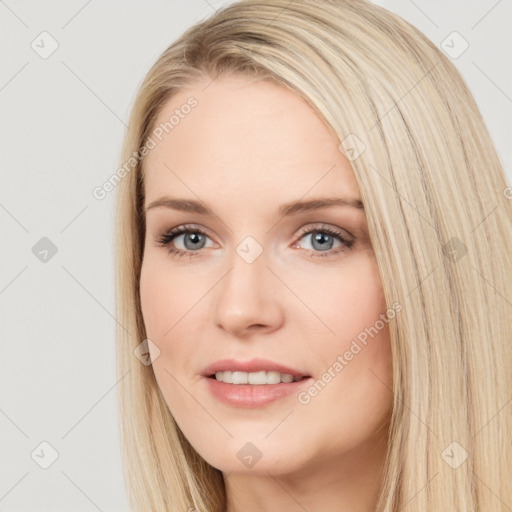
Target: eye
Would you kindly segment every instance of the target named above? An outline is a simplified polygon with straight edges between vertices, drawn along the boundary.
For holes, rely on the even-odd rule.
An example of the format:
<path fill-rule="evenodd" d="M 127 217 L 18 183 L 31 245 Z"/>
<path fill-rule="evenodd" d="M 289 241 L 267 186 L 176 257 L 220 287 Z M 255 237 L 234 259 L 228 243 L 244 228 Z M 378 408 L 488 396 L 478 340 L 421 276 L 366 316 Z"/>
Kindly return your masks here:
<path fill-rule="evenodd" d="M 323 257 L 330 256 L 349 249 L 353 246 L 354 240 L 349 238 L 342 232 L 323 225 L 303 231 L 302 231 L 300 240 L 304 239 L 308 240 L 312 249 L 305 249 L 312 252 L 311 257 Z M 338 245 L 333 249 L 337 240 Z"/>
<path fill-rule="evenodd" d="M 210 238 L 204 230 L 192 225 L 182 225 L 167 231 L 156 239 L 157 245 L 166 247 L 171 254 L 177 257 L 186 257 L 190 258 L 199 255 L 202 249 L 207 248 L 206 243 Z M 322 257 L 331 256 L 350 249 L 356 241 L 342 232 L 323 225 L 301 230 L 299 241 L 303 239 L 308 240 L 312 249 L 305 248 L 311 257 Z M 182 244 L 184 248 L 175 247 L 175 244 Z M 293 247 L 297 247 L 298 242 L 296 242 Z"/>
<path fill-rule="evenodd" d="M 194 253 L 198 252 L 205 247 L 206 241 L 209 237 L 203 230 L 193 226 L 183 225 L 172 229 L 163 234 L 156 240 L 158 245 L 167 247 L 170 253 L 179 257 L 185 256 L 192 257 L 196 255 Z M 175 242 L 181 238 L 180 243 L 184 244 L 184 249 L 174 247 L 172 244 L 177 243 Z"/>

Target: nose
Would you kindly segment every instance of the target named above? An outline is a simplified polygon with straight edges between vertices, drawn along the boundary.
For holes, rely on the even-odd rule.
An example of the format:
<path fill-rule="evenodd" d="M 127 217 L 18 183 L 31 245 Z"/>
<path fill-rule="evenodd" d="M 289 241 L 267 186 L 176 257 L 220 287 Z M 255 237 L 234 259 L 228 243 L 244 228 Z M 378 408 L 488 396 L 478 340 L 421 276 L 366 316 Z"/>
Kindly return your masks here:
<path fill-rule="evenodd" d="M 268 266 L 265 250 L 261 255 L 250 263 L 235 252 L 230 260 L 231 268 L 218 285 L 215 292 L 214 320 L 217 326 L 229 333 L 238 337 L 245 337 L 257 331 L 267 333 L 274 331 L 282 325 L 284 319 L 283 300 L 279 286 L 283 286 Z"/>

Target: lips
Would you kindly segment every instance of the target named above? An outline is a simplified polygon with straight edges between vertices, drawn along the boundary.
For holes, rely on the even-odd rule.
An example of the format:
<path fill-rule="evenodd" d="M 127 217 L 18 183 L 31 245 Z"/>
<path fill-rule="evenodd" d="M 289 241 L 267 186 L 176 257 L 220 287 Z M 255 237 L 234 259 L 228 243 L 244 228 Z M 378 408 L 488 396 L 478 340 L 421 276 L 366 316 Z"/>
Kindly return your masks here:
<path fill-rule="evenodd" d="M 202 376 L 207 377 L 213 376 L 216 372 L 223 371 L 240 371 L 244 372 L 273 371 L 290 374 L 294 377 L 311 377 L 307 372 L 292 368 L 273 361 L 260 358 L 255 358 L 248 361 L 239 361 L 232 359 L 225 359 L 216 361 L 205 368 L 201 373 Z"/>

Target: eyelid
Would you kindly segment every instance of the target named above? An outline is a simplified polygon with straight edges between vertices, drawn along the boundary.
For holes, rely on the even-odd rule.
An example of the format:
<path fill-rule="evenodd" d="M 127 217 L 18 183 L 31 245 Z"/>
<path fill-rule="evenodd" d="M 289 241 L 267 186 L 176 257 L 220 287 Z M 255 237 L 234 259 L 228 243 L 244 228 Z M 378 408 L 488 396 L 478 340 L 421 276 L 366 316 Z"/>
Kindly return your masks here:
<path fill-rule="evenodd" d="M 298 235 L 299 239 L 305 234 L 316 230 L 320 231 L 325 230 L 329 230 L 337 233 L 336 235 L 346 239 L 355 240 L 355 236 L 346 230 L 342 228 L 328 224 L 330 223 L 319 222 L 309 224 L 300 229 Z"/>

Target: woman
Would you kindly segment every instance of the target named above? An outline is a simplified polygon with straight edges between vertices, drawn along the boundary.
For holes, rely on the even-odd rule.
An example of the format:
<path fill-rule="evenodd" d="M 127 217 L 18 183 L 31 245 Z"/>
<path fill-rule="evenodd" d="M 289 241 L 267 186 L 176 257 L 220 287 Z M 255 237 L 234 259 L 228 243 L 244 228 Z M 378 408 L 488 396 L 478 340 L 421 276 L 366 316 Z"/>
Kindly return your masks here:
<path fill-rule="evenodd" d="M 118 188 L 118 313 L 123 326 L 118 337 L 121 423 L 127 482 L 134 510 L 165 511 L 337 510 L 393 512 L 504 511 L 512 507 L 511 388 L 512 345 L 511 292 L 512 211 L 503 169 L 473 97 L 455 67 L 425 36 L 401 18 L 363 0 L 246 0 L 229 6 L 189 29 L 163 53 L 146 77 L 136 98 L 123 151 L 124 176 Z"/>

